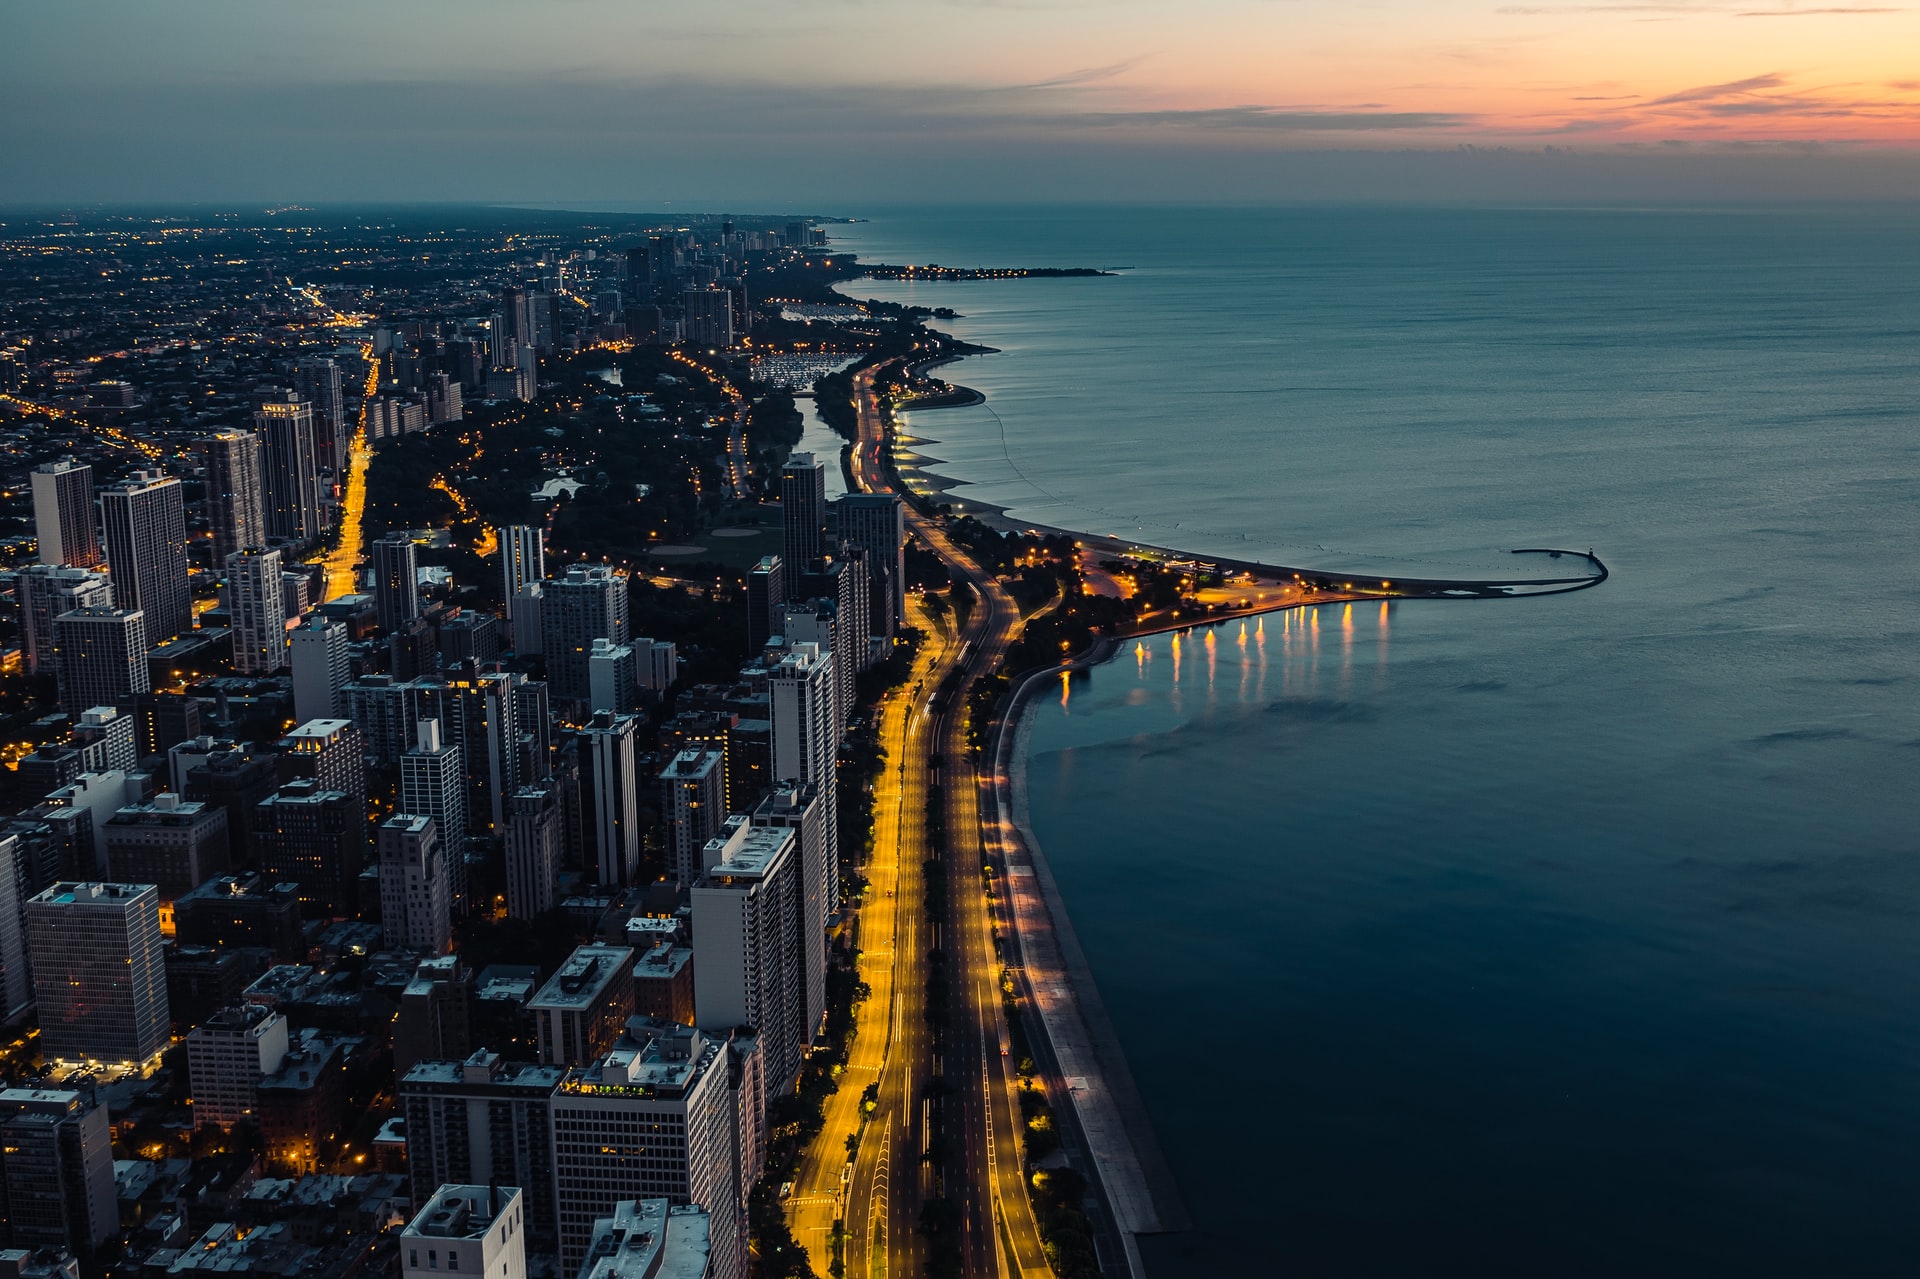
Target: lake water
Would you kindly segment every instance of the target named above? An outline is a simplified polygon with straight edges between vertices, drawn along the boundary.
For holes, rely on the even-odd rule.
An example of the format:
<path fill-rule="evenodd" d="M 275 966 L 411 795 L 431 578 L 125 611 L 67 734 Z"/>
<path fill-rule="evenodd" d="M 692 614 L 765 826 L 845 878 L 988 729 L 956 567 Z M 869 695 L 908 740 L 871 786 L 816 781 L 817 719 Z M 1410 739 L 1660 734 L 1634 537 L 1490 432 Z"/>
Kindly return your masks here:
<path fill-rule="evenodd" d="M 1514 546 L 1594 547 L 1615 573 L 1600 589 L 1549 599 L 1355 606 L 1182 640 L 1159 637 L 1037 704 L 1028 766 L 1034 819 L 1194 1220 L 1191 1234 L 1148 1241 L 1153 1275 L 1905 1275 L 1920 1247 L 1920 656 L 1920 218 L 1915 211 L 1539 211 L 1054 209 L 884 213 L 833 235 L 875 261 L 1131 267 L 1118 278 L 860 286 L 850 292 L 959 309 L 958 335 L 1001 350 L 947 371 L 989 396 L 986 408 L 920 414 L 909 423 L 960 490 L 1037 522 L 1359 573 L 1511 573 Z"/>

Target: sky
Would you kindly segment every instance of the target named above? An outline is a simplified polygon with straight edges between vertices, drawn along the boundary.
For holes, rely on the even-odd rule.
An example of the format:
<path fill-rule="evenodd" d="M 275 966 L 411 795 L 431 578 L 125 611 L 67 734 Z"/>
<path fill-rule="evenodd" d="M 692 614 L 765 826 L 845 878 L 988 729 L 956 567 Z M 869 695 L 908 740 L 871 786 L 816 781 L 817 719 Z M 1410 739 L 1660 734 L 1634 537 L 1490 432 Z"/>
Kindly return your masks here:
<path fill-rule="evenodd" d="M 876 201 L 1654 200 L 1920 199 L 1920 0 L 1520 0 L 696 0 L 7 0 L 0 64 L 0 202 L 507 201 L 576 205 L 805 207 L 825 213 Z"/>

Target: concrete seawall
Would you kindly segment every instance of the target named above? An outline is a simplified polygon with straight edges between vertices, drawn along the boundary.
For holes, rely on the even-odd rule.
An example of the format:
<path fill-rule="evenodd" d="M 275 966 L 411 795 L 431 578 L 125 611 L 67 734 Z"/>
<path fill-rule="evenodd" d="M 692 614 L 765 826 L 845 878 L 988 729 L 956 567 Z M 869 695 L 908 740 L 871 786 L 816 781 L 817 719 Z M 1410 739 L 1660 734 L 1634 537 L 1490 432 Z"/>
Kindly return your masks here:
<path fill-rule="evenodd" d="M 1053 876 L 1029 824 L 1024 768 L 1018 766 L 1031 728 L 1024 709 L 1032 690 L 1070 667 L 1057 667 L 1030 675 L 1015 692 L 995 741 L 993 787 L 1006 867 L 1006 899 L 1013 926 L 1008 962 L 1025 994 L 1036 1050 L 1046 1052 L 1071 1104 L 1071 1119 L 1125 1252 L 1128 1272 L 1136 1279 L 1145 1279 L 1135 1240 L 1136 1235 L 1186 1230 L 1188 1219 L 1175 1182 L 1160 1152 L 1152 1125 Z M 1071 667 L 1082 668 L 1109 660 L 1116 645 L 1106 640 Z"/>

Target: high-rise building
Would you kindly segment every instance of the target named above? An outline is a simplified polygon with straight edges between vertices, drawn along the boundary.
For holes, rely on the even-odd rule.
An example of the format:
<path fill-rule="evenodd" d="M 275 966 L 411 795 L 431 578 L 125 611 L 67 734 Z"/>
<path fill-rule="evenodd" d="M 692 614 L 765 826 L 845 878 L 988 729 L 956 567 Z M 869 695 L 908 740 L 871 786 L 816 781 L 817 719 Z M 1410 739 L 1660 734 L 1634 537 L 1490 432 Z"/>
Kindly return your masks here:
<path fill-rule="evenodd" d="M 536 1024 L 541 1063 L 579 1066 L 613 1046 L 619 1039 L 634 1011 L 632 968 L 635 955 L 631 948 L 595 943 L 579 946 L 526 1005 Z"/>
<path fill-rule="evenodd" d="M 822 816 L 822 858 L 827 920 L 838 912 L 840 904 L 836 761 L 839 743 L 834 695 L 835 683 L 832 658 L 809 643 L 793 645 L 768 676 L 772 723 L 772 781 L 810 783 L 818 789 Z"/>
<path fill-rule="evenodd" d="M 251 545 L 226 557 L 225 563 L 235 671 L 242 674 L 272 674 L 287 665 L 286 617 L 280 551 Z"/>
<path fill-rule="evenodd" d="M 27 902 L 29 946 L 33 958 L 42 1055 L 47 1062 L 114 1064 L 149 1070 L 169 1043 L 170 1026 L 157 889 L 153 885 L 63 881 L 48 888 Z"/>
<path fill-rule="evenodd" d="M 177 900 L 210 879 L 226 874 L 231 864 L 227 814 L 225 810 L 167 792 L 156 795 L 152 802 L 124 805 L 100 827 L 108 875 L 117 882 L 154 885 L 158 892 L 162 933 L 174 933 L 173 908 Z"/>
<path fill-rule="evenodd" d="M 557 902 L 557 887 L 565 841 L 563 815 L 555 788 L 550 785 L 524 785 L 509 797 L 504 835 L 507 911 L 509 918 L 529 920 L 552 909 Z"/>
<path fill-rule="evenodd" d="M 552 696 L 563 701 L 583 701 L 590 696 L 589 658 L 595 638 L 623 645 L 628 637 L 628 579 L 605 565 L 571 565 L 563 576 L 545 581 L 541 599 L 542 644 Z"/>
<path fill-rule="evenodd" d="M 53 619 L 62 613 L 91 608 L 111 608 L 114 600 L 111 579 L 105 574 L 90 569 L 44 564 L 28 564 L 16 571 L 14 592 L 19 609 L 24 662 L 30 674 L 50 674 L 56 670 Z"/>
<path fill-rule="evenodd" d="M 751 825 L 735 817 L 731 835 L 721 843 L 721 855 L 691 887 L 696 1021 L 711 1032 L 723 1034 L 740 1025 L 758 1029 L 769 1088 L 777 1093 L 786 1091 L 797 1078 L 813 1027 L 806 1022 L 805 951 L 819 927 L 802 919 L 801 869 L 794 830 Z"/>
<path fill-rule="evenodd" d="M 227 431 L 214 434 L 200 444 L 206 473 L 206 512 L 212 533 L 213 563 L 224 564 L 227 556 L 245 548 L 265 545 L 267 541 L 261 435 L 254 432 Z"/>
<path fill-rule="evenodd" d="M 188 1078 L 193 1094 L 193 1123 L 196 1130 L 210 1125 L 228 1129 L 243 1119 L 250 1119 L 256 1110 L 259 1082 L 281 1070 L 290 1046 L 290 1032 L 286 1016 L 263 1003 L 234 1003 L 199 1023 L 186 1037 Z"/>
<path fill-rule="evenodd" d="M 316 453 L 319 466 L 339 473 L 345 469 L 345 442 L 351 438 L 352 427 L 347 415 L 342 372 L 337 363 L 329 357 L 302 357 L 294 364 L 295 393 L 312 405 Z"/>
<path fill-rule="evenodd" d="M 770 555 L 762 558 L 749 573 L 747 587 L 748 611 L 748 636 L 750 653 L 758 653 L 771 635 L 779 633 L 774 620 L 774 610 L 785 602 L 784 563 L 780 556 Z"/>
<path fill-rule="evenodd" d="M 404 532 L 394 532 L 377 539 L 372 545 L 372 566 L 376 607 L 379 625 L 389 632 L 397 631 L 407 622 L 420 615 L 421 610 L 418 590 L 416 549 L 412 538 Z"/>
<path fill-rule="evenodd" d="M 477 1279 L 526 1279 L 527 1198 L 518 1187 L 493 1182 L 486 1184 L 451 1184 L 441 1185 L 400 1233 L 398 1248 L 402 1279 L 439 1279 L 469 1275 Z"/>
<path fill-rule="evenodd" d="M 467 903 L 467 882 L 464 851 L 467 826 L 464 754 L 459 745 L 442 739 L 442 722 L 437 719 L 425 719 L 417 722 L 415 745 L 401 757 L 399 811 L 431 817 L 442 834 L 449 898 L 454 914 L 464 914 Z"/>
<path fill-rule="evenodd" d="M 775 631 L 791 645 L 810 644 L 833 657 L 834 681 L 835 735 L 842 736 L 857 697 L 856 681 L 855 646 L 864 654 L 866 643 L 865 636 L 855 637 L 852 626 L 845 626 L 836 602 L 831 599 L 819 598 L 788 603 L 775 610 Z"/>
<path fill-rule="evenodd" d="M 580 762 L 581 849 L 589 870 L 601 885 L 618 886 L 633 883 L 641 850 L 636 745 L 638 720 L 635 716 L 599 713 L 578 731 Z"/>
<path fill-rule="evenodd" d="M 682 887 L 693 884 L 703 872 L 702 851 L 718 835 L 725 816 L 725 758 L 721 751 L 685 750 L 674 755 L 659 776 L 667 876 Z"/>
<path fill-rule="evenodd" d="M 589 686 L 588 707 L 595 712 L 627 713 L 635 710 L 639 685 L 636 669 L 634 647 L 630 645 L 617 645 L 608 640 L 597 638 L 592 641 L 587 660 Z"/>
<path fill-rule="evenodd" d="M 441 837 L 431 816 L 397 812 L 380 825 L 377 833 L 381 902 L 381 922 L 386 944 L 397 949 L 442 954 L 451 943 L 451 900 Z"/>
<path fill-rule="evenodd" d="M 544 528 L 537 525 L 511 525 L 498 530 L 502 558 L 503 592 L 506 616 L 514 621 L 521 589 L 531 584 L 541 582 L 545 577 Z"/>
<path fill-rule="evenodd" d="M 0 1200 L 8 1243 L 15 1249 L 62 1249 L 84 1257 L 108 1242 L 120 1228 L 108 1110 L 87 1091 L 11 1087 L 0 1093 Z"/>
<path fill-rule="evenodd" d="M 30 1009 L 33 999 L 33 987 L 22 896 L 41 875 L 33 865 L 33 853 L 21 838 L 13 834 L 0 835 L 0 1022 L 10 1023 Z"/>
<path fill-rule="evenodd" d="M 134 695 L 150 691 L 147 655 L 148 638 L 144 612 L 138 609 L 102 607 L 79 609 L 57 615 L 52 622 L 60 701 L 69 714 L 76 716 L 94 706 L 130 706 Z"/>
<path fill-rule="evenodd" d="M 363 807 L 366 796 L 366 738 L 350 720 L 334 718 L 311 719 L 298 725 L 276 744 L 280 780 L 284 782 L 305 779 L 317 782 L 323 789 L 337 791 L 350 795 Z"/>
<path fill-rule="evenodd" d="M 709 1264 L 711 1218 L 707 1210 L 694 1204 L 674 1205 L 664 1198 L 619 1201 L 610 1217 L 596 1220 L 587 1256 L 579 1279 L 622 1279 L 633 1276 L 700 1279 L 713 1274 Z"/>
<path fill-rule="evenodd" d="M 405 1122 L 409 1171 L 415 1204 L 425 1204 L 442 1183 L 518 1185 L 528 1194 L 527 1232 L 544 1253 L 556 1246 L 558 1221 L 553 1189 L 551 1107 L 566 1067 L 502 1061 L 500 1053 L 481 1048 L 463 1061 L 421 1061 L 402 1074 L 397 1091 Z"/>
<path fill-rule="evenodd" d="M 268 537 L 297 545 L 306 545 L 318 540 L 325 528 L 320 497 L 319 466 L 312 403 L 294 396 L 286 400 L 263 402 L 253 414 L 262 441 L 263 491 Z"/>
<path fill-rule="evenodd" d="M 795 854 L 800 867 L 801 914 L 803 922 L 801 968 L 805 1022 L 809 1039 L 823 1023 L 827 1004 L 825 986 L 829 933 L 819 922 L 827 916 L 829 862 L 826 856 L 824 818 L 819 789 L 812 784 L 790 781 L 779 784 L 753 811 L 749 820 L 754 826 L 784 828 L 793 831 L 796 841 Z"/>
<path fill-rule="evenodd" d="M 341 690 L 351 681 L 351 660 L 348 631 L 344 624 L 317 616 L 289 634 L 295 716 L 302 721 L 343 717 L 346 710 Z"/>
<path fill-rule="evenodd" d="M 872 589 L 869 623 L 873 636 L 891 638 L 904 623 L 905 580 L 905 532 L 904 507 L 899 496 L 886 493 L 848 493 L 837 502 L 838 537 L 866 549 Z"/>
<path fill-rule="evenodd" d="M 91 465 L 69 458 L 39 465 L 30 473 L 39 561 L 46 564 L 91 569 L 103 563 L 96 522 Z"/>
<path fill-rule="evenodd" d="M 589 1064 L 572 1070 L 552 1102 L 554 1177 L 559 1213 L 561 1273 L 577 1274 L 591 1250 L 596 1220 L 612 1217 L 621 1201 L 660 1198 L 705 1208 L 713 1218 L 708 1275 L 713 1279 L 741 1279 L 745 1272 L 735 1178 L 739 1139 L 730 1082 L 727 1043 L 690 1027 L 636 1022 L 642 1037 L 630 1037 Z"/>
<path fill-rule="evenodd" d="M 688 343 L 695 346 L 723 349 L 733 345 L 734 335 L 731 293 L 723 289 L 712 287 L 688 290 L 682 295 L 685 324 L 685 336 Z"/>
<path fill-rule="evenodd" d="M 139 758 L 138 735 L 134 716 L 113 706 L 87 708 L 71 728 L 71 741 L 82 756 L 83 772 L 102 773 L 115 769 L 132 773 Z"/>
<path fill-rule="evenodd" d="M 352 913 L 357 905 L 358 883 L 365 857 L 365 812 L 352 795 L 328 789 L 313 781 L 304 779 L 286 783 L 253 807 L 252 835 L 257 861 L 263 875 L 273 881 L 297 884 L 303 909 L 311 916 L 329 918 Z"/>
<path fill-rule="evenodd" d="M 781 557 L 789 577 L 804 571 L 825 553 L 826 496 L 824 464 L 810 452 L 791 454 L 781 471 L 781 500 L 783 523 L 783 549 Z"/>
<path fill-rule="evenodd" d="M 99 491 L 107 561 L 114 585 L 116 605 L 145 612 L 147 642 L 156 644 L 184 633 L 192 627 L 191 594 L 188 576 L 187 542 L 181 481 L 155 472 L 142 471 Z"/>

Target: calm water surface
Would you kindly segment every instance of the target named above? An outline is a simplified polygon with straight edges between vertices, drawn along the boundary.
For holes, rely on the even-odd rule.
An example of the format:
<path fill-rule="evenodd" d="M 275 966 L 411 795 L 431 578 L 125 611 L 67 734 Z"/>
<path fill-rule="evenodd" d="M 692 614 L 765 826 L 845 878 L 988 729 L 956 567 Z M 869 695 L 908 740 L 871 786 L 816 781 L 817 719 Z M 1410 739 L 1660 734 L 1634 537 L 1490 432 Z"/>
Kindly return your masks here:
<path fill-rule="evenodd" d="M 883 261 L 1134 267 L 1121 278 L 857 289 L 965 312 L 952 328 L 1003 353 L 963 363 L 954 376 L 989 393 L 988 409 L 922 414 L 911 424 L 960 491 L 1048 523 L 1354 571 L 1511 570 L 1511 546 L 1595 546 L 1617 575 L 1602 589 L 1546 600 L 1331 608 L 1181 641 L 1160 637 L 1038 704 L 1028 765 L 1035 822 L 1192 1212 L 1192 1234 L 1150 1242 L 1155 1275 L 1911 1274 L 1920 1240 L 1920 800 L 1920 423 L 1920 219 L 1911 210 L 1761 213 L 1081 210 L 882 215 L 835 238 Z"/>

